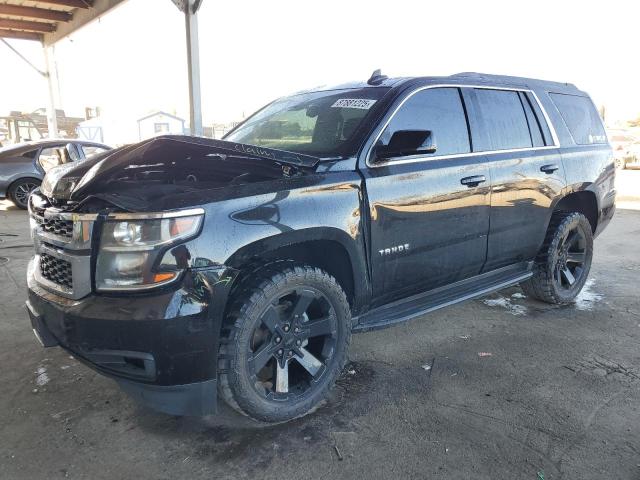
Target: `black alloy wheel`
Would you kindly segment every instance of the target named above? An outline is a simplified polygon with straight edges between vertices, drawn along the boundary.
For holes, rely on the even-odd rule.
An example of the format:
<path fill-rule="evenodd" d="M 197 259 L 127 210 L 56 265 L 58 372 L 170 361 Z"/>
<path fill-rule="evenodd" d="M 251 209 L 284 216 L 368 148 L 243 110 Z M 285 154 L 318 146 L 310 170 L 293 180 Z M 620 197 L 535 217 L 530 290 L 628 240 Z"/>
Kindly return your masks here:
<path fill-rule="evenodd" d="M 335 311 L 325 296 L 319 291 L 304 287 L 286 293 L 273 301 L 266 309 L 260 319 L 260 324 L 254 328 L 250 349 L 249 365 L 256 390 L 267 399 L 280 400 L 289 400 L 303 395 L 317 384 L 327 370 L 327 366 L 335 351 L 337 328 Z"/>
<path fill-rule="evenodd" d="M 281 262 L 263 268 L 251 276 L 245 287 L 239 288 L 222 331 L 219 358 L 219 392 L 228 404 L 240 412 L 257 420 L 274 423 L 286 421 L 308 414 L 322 404 L 344 366 L 351 335 L 351 323 L 350 308 L 344 292 L 334 278 L 320 269 L 309 266 L 296 266 L 289 262 Z"/>
<path fill-rule="evenodd" d="M 593 227 L 587 218 L 581 213 L 555 212 L 552 217 L 549 225 L 544 243 L 534 263 L 533 276 L 521 284 L 524 291 L 527 295 L 551 304 L 564 304 L 572 302 L 581 291 L 587 279 L 592 261 L 593 249 Z"/>
<path fill-rule="evenodd" d="M 578 224 L 571 229 L 567 231 L 567 233 L 558 244 L 557 249 L 557 258 L 554 270 L 554 278 L 557 287 L 566 290 L 570 290 L 575 284 L 581 280 L 585 270 L 584 266 L 586 259 L 586 239 L 583 231 Z"/>

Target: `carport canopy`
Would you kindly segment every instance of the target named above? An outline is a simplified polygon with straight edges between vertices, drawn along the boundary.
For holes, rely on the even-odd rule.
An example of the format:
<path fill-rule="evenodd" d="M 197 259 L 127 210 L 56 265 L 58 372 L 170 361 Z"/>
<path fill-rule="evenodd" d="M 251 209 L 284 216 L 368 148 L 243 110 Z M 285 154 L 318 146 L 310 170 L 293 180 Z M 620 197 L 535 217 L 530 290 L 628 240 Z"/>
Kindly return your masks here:
<path fill-rule="evenodd" d="M 59 41 L 103 15 L 126 0 L 0 0 L 0 39 L 24 60 L 32 64 L 4 39 L 22 39 L 42 42 L 45 53 L 47 72 L 41 72 L 48 80 L 49 87 L 48 126 L 50 139 L 57 136 L 54 92 L 56 79 L 53 64 L 53 46 Z M 185 16 L 188 73 L 189 83 L 190 120 L 191 134 L 202 135 L 202 129 L 197 18 L 197 13 L 202 0 L 171 0 Z"/>

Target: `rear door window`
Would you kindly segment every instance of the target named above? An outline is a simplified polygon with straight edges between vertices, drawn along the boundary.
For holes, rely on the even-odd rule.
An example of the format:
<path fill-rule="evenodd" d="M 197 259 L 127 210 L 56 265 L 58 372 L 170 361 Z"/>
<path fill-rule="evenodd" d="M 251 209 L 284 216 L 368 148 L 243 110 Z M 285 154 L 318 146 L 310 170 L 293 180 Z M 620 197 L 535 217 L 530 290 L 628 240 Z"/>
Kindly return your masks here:
<path fill-rule="evenodd" d="M 38 162 L 45 172 L 56 166 L 60 165 L 65 162 L 61 155 L 60 149 L 61 145 L 60 146 L 43 148 L 40 152 L 38 159 Z"/>
<path fill-rule="evenodd" d="M 576 144 L 581 145 L 598 144 L 602 144 L 607 142 L 606 134 L 598 113 L 590 98 L 574 95 L 550 93 L 550 97 L 558 109 Z"/>
<path fill-rule="evenodd" d="M 544 139 L 542 133 L 539 121 L 534 112 L 531 105 L 524 92 L 519 92 L 520 99 L 524 108 L 526 117 L 530 132 L 532 141 L 534 147 L 540 147 L 545 145 Z"/>
<path fill-rule="evenodd" d="M 470 147 L 468 127 L 459 89 L 446 87 L 427 89 L 417 92 L 406 101 L 393 117 L 381 136 L 379 141 L 384 145 L 388 145 L 392 136 L 396 131 L 405 130 L 430 130 L 434 136 L 437 147 L 436 153 L 430 154 L 421 154 L 421 156 L 436 156 L 469 153 Z"/>
<path fill-rule="evenodd" d="M 475 89 L 479 113 L 483 121 L 489 144 L 488 150 L 504 150 L 526 148 L 533 146 L 526 114 L 519 96 L 518 92 L 514 91 L 486 89 Z"/>
<path fill-rule="evenodd" d="M 528 99 L 529 103 L 533 110 L 535 114 L 542 131 L 543 137 L 544 137 L 545 145 L 549 146 L 553 146 L 555 142 L 545 116 L 542 111 L 538 102 L 536 98 L 532 93 L 528 92 L 523 92 L 524 96 Z"/>

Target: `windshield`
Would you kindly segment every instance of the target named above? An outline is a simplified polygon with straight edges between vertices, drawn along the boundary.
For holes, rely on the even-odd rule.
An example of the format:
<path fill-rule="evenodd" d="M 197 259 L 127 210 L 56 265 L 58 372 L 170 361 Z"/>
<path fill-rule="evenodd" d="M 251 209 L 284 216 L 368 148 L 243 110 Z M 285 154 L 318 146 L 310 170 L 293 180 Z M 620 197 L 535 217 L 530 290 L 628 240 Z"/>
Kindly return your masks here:
<path fill-rule="evenodd" d="M 359 126 L 378 100 L 387 92 L 388 88 L 354 89 L 323 91 L 300 94 L 277 100 L 252 116 L 235 130 L 229 133 L 223 140 L 319 156 L 335 155 L 342 152 L 345 145 L 352 140 Z"/>

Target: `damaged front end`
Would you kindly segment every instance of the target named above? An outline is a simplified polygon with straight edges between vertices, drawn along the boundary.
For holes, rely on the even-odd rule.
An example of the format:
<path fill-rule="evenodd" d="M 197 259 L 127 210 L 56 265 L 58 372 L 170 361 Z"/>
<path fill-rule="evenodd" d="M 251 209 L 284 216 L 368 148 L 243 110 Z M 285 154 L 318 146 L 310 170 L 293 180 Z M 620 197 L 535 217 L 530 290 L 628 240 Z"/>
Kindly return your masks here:
<path fill-rule="evenodd" d="M 204 220 L 204 206 L 216 200 L 233 197 L 244 186 L 300 176 L 312 170 L 318 160 L 313 157 L 229 142 L 189 137 L 166 136 L 156 138 L 110 152 L 97 159 L 52 170 L 45 178 L 40 192 L 35 192 L 29 203 L 32 233 L 41 267 L 34 273 L 39 284 L 68 298 L 79 299 L 92 292 L 135 291 L 147 290 L 174 282 L 191 264 L 177 246 L 185 244 L 200 233 Z"/>
<path fill-rule="evenodd" d="M 42 191 L 47 197 L 77 205 L 78 210 L 86 211 L 88 204 L 94 209 L 111 205 L 127 211 L 160 211 L 182 208 L 207 201 L 207 192 L 261 182 L 296 177 L 312 171 L 320 159 L 315 157 L 289 152 L 218 140 L 180 136 L 163 136 L 112 151 L 107 154 L 74 167 L 65 166 L 48 174 L 42 186 Z"/>
<path fill-rule="evenodd" d="M 181 415 L 214 413 L 216 406 L 216 346 L 230 286 L 237 272 L 223 265 L 215 264 L 199 256 L 195 244 L 204 226 L 205 208 L 208 203 L 235 195 L 239 189 L 251 184 L 284 180 L 312 172 L 318 160 L 312 157 L 227 142 L 187 137 L 160 137 L 114 151 L 83 163 L 52 170 L 43 183 L 41 190 L 33 193 L 29 202 L 30 225 L 36 253 L 28 268 L 29 297 L 27 308 L 36 335 L 45 346 L 60 345 L 91 367 L 117 380 L 126 391 L 157 410 Z"/>

